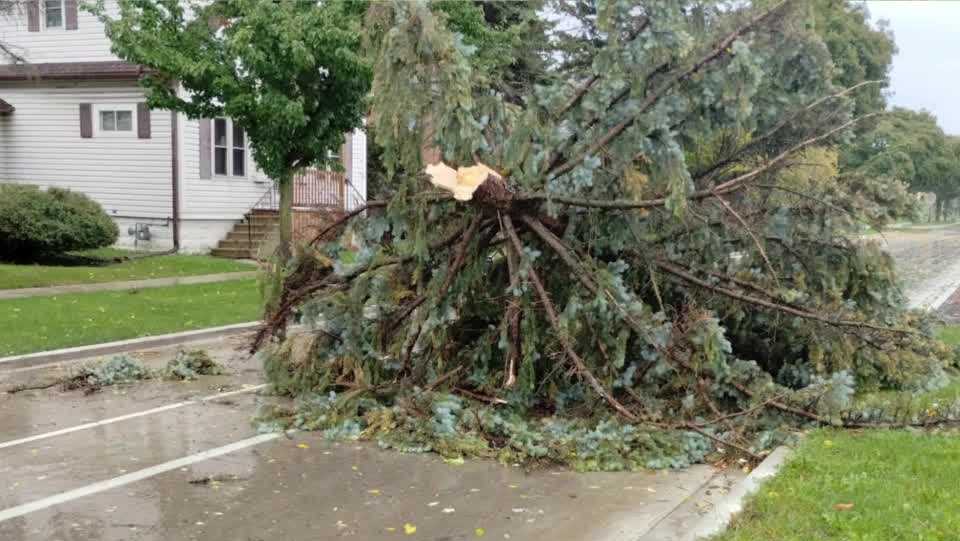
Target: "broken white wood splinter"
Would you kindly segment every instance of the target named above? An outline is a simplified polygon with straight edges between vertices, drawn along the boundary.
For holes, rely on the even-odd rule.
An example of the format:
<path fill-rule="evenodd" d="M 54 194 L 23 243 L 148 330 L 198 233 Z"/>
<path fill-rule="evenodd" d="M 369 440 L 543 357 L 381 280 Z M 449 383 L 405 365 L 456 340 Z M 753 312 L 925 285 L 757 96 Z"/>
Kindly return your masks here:
<path fill-rule="evenodd" d="M 462 167 L 456 170 L 441 162 L 426 166 L 426 173 L 430 178 L 431 183 L 435 186 L 452 192 L 455 199 L 462 201 L 467 201 L 471 200 L 475 191 L 491 175 L 497 178 L 501 178 L 499 174 L 489 167 L 481 163 L 468 167 Z"/>

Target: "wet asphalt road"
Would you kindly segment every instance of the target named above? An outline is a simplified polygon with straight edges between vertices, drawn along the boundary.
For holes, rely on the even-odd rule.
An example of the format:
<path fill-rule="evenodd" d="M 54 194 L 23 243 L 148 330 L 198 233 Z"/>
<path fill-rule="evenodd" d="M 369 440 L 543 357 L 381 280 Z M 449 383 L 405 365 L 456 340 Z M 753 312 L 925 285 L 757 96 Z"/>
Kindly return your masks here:
<path fill-rule="evenodd" d="M 867 242 L 877 242 L 894 258 L 898 275 L 902 282 L 911 307 L 926 308 L 939 308 L 960 285 L 960 226 L 941 226 L 928 228 L 915 228 L 886 232 L 882 235 L 872 235 L 867 238 Z"/>
<path fill-rule="evenodd" d="M 0 541 L 223 540 L 422 539 L 426 540 L 507 539 L 593 540 L 636 539 L 678 507 L 668 522 L 681 525 L 705 512 L 743 472 L 720 474 L 708 465 L 675 472 L 601 473 L 582 474 L 557 470 L 527 471 L 489 461 L 468 460 L 463 464 L 448 464 L 435 455 L 413 455 L 380 450 L 375 445 L 327 442 L 317 433 L 258 436 L 250 421 L 260 400 L 254 386 L 262 383 L 256 361 L 235 349 L 241 338 L 206 345 L 206 349 L 233 372 L 228 376 L 207 377 L 189 383 L 149 382 L 120 386 L 90 395 L 49 389 L 0 395 Z M 67 368 L 0 371 L 0 390 L 48 381 Z M 175 351 L 170 348 L 143 353 L 147 362 L 160 367 Z"/>

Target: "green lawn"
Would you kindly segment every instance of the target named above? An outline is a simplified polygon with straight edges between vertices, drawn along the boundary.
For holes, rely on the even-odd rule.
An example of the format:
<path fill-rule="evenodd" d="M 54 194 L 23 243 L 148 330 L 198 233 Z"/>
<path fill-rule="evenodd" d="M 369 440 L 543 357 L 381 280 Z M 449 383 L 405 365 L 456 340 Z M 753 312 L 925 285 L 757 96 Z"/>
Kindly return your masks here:
<path fill-rule="evenodd" d="M 256 280 L 235 281 L 116 292 L 103 292 L 0 300 L 0 356 L 49 350 L 257 320 L 260 316 L 260 300 Z"/>
<path fill-rule="evenodd" d="M 717 537 L 714 541 L 907 540 L 956 540 L 960 532 L 960 437 L 901 431 L 869 431 L 865 432 L 822 430 L 811 434 L 778 475 L 762 486 L 727 532 Z"/>
<path fill-rule="evenodd" d="M 938 330 L 937 335 L 939 339 L 948 344 L 954 346 L 960 345 L 960 325 L 949 325 L 942 327 Z"/>
<path fill-rule="evenodd" d="M 84 252 L 57 261 L 40 264 L 22 264 L 0 263 L 0 289 L 9 289 L 71 284 L 99 283 L 114 281 L 137 280 L 154 278 L 186 276 L 256 270 L 254 266 L 238 261 L 199 255 L 161 255 L 118 262 L 112 262 L 113 258 L 127 256 L 139 256 L 143 254 L 111 248 Z"/>

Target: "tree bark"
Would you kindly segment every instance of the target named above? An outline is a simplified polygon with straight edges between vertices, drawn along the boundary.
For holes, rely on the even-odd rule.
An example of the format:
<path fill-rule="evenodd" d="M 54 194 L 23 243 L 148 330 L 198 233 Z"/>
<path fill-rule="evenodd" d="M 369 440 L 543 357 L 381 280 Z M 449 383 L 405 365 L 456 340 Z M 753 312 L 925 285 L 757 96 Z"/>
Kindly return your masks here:
<path fill-rule="evenodd" d="M 291 175 L 280 179 L 278 188 L 279 192 L 279 233 L 280 243 L 277 251 L 281 264 L 285 264 L 290 258 L 292 254 L 293 226 L 293 201 L 294 189 L 293 176 Z"/>

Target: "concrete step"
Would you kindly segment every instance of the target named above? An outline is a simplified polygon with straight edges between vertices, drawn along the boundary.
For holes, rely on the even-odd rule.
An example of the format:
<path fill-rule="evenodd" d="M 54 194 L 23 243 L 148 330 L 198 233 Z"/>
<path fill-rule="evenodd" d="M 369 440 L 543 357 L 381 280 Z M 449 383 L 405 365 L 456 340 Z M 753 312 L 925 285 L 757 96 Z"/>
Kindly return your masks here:
<path fill-rule="evenodd" d="M 279 219 L 275 219 L 264 217 L 251 216 L 241 223 L 266 224 L 271 225 L 275 225 L 279 224 Z"/>
<path fill-rule="evenodd" d="M 244 241 L 251 240 L 255 242 L 262 242 L 268 240 L 273 236 L 271 232 L 261 231 L 263 230 L 257 231 L 252 230 L 248 232 L 246 226 L 239 226 L 227 234 L 229 235 L 223 240 L 233 240 Z"/>
<path fill-rule="evenodd" d="M 231 249 L 240 249 L 257 250 L 261 244 L 260 242 L 249 242 L 246 238 L 241 240 L 221 240 L 216 248 Z"/>
<path fill-rule="evenodd" d="M 246 234 L 248 231 L 252 234 L 263 234 L 268 235 L 278 230 L 278 225 L 274 225 L 253 223 L 254 224 L 237 224 L 232 231 L 234 232 Z"/>
<path fill-rule="evenodd" d="M 256 250 L 252 250 L 248 248 L 218 248 L 211 249 L 210 255 L 218 257 L 237 259 L 255 259 L 257 255 Z"/>

